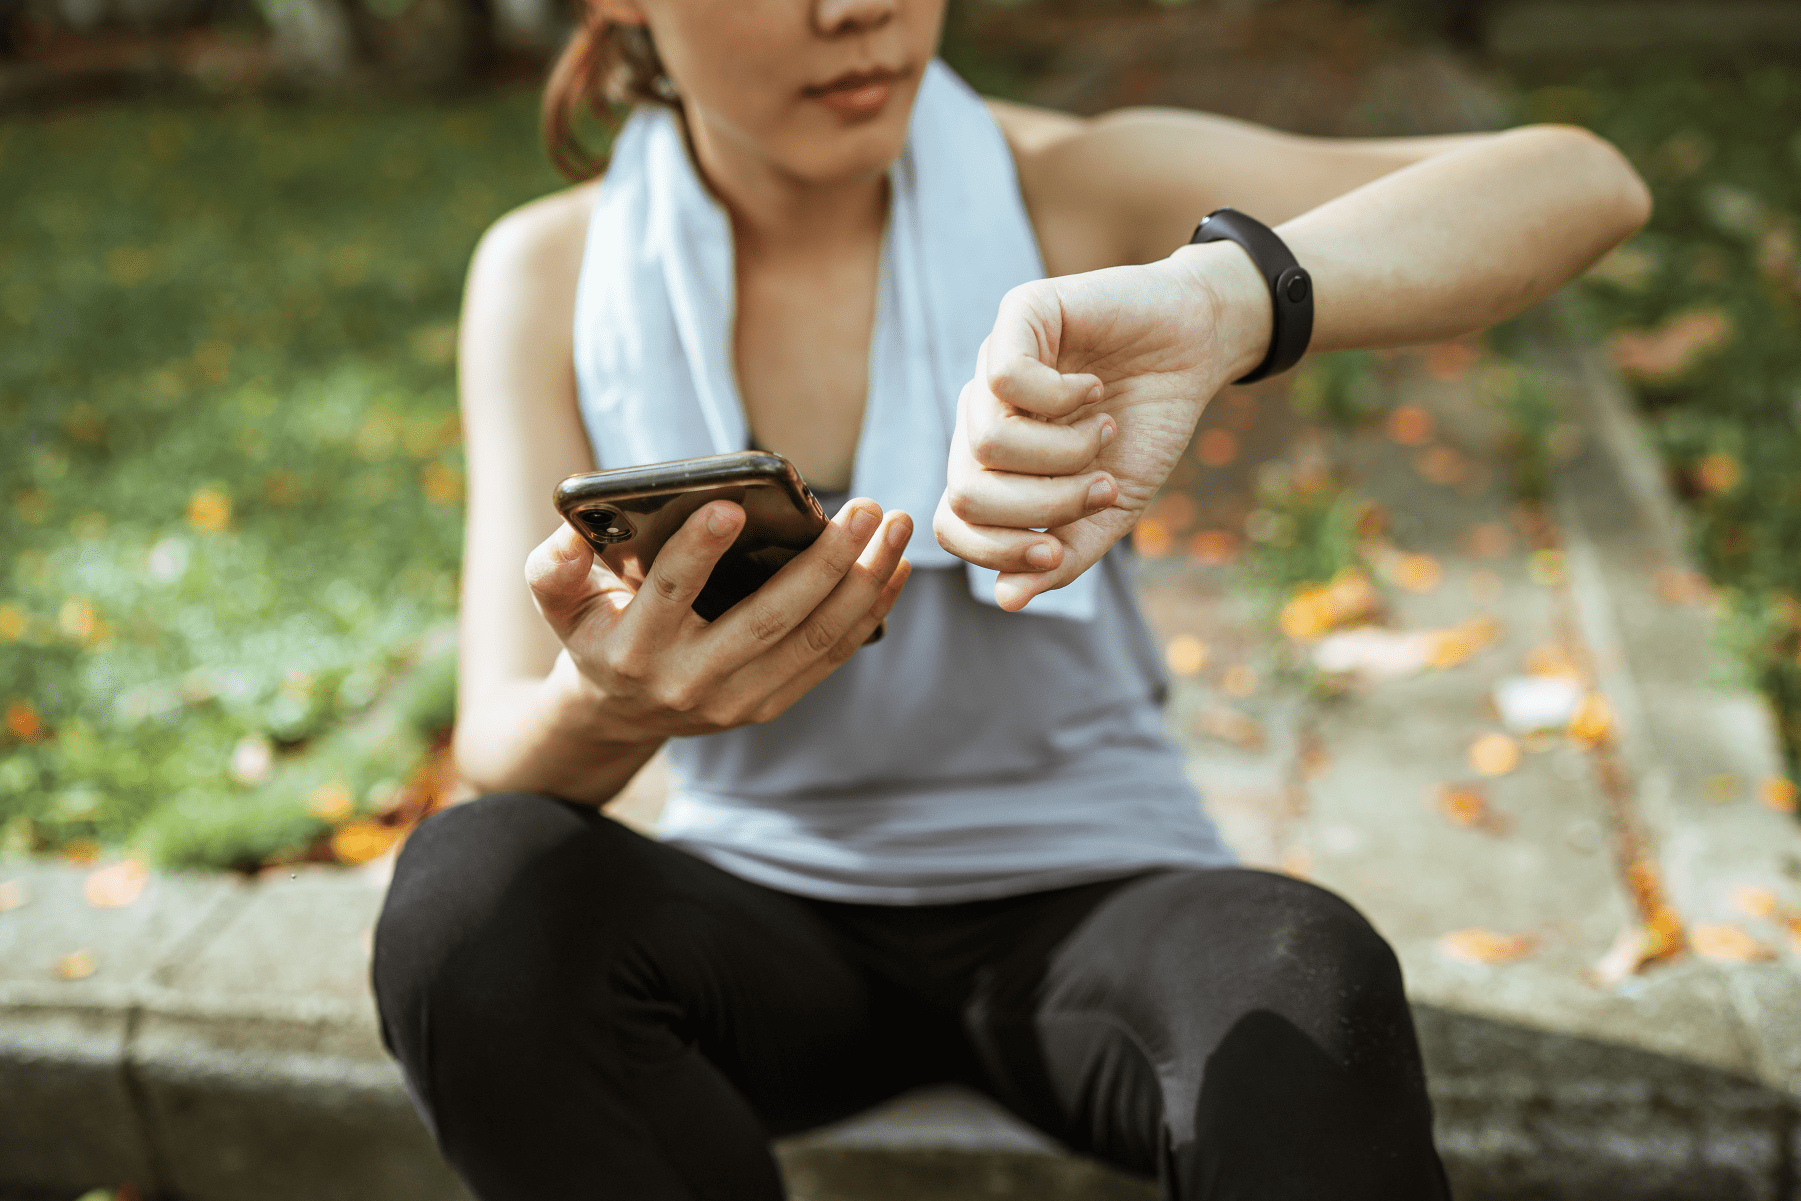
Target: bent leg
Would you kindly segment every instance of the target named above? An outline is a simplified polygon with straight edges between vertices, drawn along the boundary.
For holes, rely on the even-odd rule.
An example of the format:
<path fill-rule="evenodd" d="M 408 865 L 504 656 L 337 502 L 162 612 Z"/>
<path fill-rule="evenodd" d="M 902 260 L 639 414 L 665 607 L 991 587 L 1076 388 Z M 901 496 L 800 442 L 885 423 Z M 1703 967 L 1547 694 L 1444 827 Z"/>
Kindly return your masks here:
<path fill-rule="evenodd" d="M 1438 1201 L 1449 1194 L 1431 1138 L 1431 1108 L 1398 964 L 1385 942 L 1350 905 L 1327 891 L 1283 876 L 1245 869 L 1158 873 L 1111 892 L 1047 957 L 1004 963 L 971 1011 L 984 1015 L 973 1031 L 1000 1096 L 1027 1117 L 1079 1149 L 1162 1181 L 1170 1201 L 1262 1201 L 1330 1197 L 1353 1201 Z"/>
<path fill-rule="evenodd" d="M 591 808 L 536 796 L 508 795 L 471 802 L 428 819 L 411 837 L 400 859 L 377 930 L 373 976 L 386 1039 L 448 1160 L 484 1201 L 620 1196 L 642 1201 L 782 1198 L 780 1176 L 766 1144 L 770 1133 L 830 1119 L 896 1089 L 895 1031 L 905 1023 L 836 950 L 829 935 L 803 905 L 631 832 Z"/>

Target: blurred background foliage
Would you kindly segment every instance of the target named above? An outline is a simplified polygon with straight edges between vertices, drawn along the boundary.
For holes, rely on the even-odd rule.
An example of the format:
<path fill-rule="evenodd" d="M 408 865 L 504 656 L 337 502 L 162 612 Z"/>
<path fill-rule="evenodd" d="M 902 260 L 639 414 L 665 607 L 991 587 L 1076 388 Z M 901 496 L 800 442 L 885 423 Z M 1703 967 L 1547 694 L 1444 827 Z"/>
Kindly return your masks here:
<path fill-rule="evenodd" d="M 455 668 L 443 634 L 454 617 L 463 482 L 452 363 L 462 272 L 481 230 L 507 208 L 559 186 L 536 141 L 535 83 L 568 21 L 543 0 L 0 0 L 0 416 L 0 836 L 6 849 L 90 855 L 129 847 L 172 865 L 253 868 L 299 858 L 372 859 L 452 786 L 443 744 L 452 713 Z M 1505 57 L 1485 45 L 1498 5 L 1427 0 L 1278 0 L 1160 5 L 1148 0 L 958 0 L 950 13 L 945 55 L 984 91 L 1091 110 L 1129 101 L 1183 102 L 1257 118 L 1280 91 L 1297 128 L 1349 133 L 1553 120 L 1589 125 L 1622 146 L 1657 192 L 1654 223 L 1578 286 L 1587 317 L 1638 391 L 1678 489 L 1691 503 L 1697 547 L 1736 658 L 1777 706 L 1792 759 L 1801 740 L 1801 341 L 1800 337 L 1801 77 L 1781 49 Z M 1327 420 L 1366 421 L 1381 407 L 1358 358 L 1323 362 L 1300 399 Z M 1526 382 L 1508 402 L 1522 445 L 1519 488 L 1542 488 L 1545 401 Z M 1324 502 L 1294 517 L 1342 534 L 1356 515 Z M 1098 78 L 1094 62 L 1149 62 Z M 1192 66 L 1195 47 L 1213 47 L 1215 69 Z M 1314 57 L 1282 59 L 1298 38 Z"/>

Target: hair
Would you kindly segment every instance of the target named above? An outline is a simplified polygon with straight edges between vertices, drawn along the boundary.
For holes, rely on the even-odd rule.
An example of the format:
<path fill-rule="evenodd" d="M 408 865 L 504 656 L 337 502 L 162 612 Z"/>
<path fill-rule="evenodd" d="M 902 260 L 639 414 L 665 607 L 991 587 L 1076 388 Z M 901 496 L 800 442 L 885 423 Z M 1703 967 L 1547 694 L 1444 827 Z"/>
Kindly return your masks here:
<path fill-rule="evenodd" d="M 561 175 L 578 182 L 596 177 L 606 166 L 606 157 L 587 147 L 573 125 L 580 112 L 592 113 L 607 128 L 616 123 L 618 107 L 644 103 L 673 105 L 677 96 L 646 27 L 615 24 L 597 15 L 591 3 L 580 3 L 578 25 L 549 73 L 540 113 L 542 132 L 550 159 Z"/>

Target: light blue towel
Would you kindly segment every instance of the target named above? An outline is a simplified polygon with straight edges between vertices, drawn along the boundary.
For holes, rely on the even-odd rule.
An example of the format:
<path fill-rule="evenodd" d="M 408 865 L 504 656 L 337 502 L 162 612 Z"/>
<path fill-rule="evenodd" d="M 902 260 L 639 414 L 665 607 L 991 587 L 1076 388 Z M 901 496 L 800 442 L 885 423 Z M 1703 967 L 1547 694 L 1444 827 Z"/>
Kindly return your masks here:
<path fill-rule="evenodd" d="M 949 567 L 960 561 L 936 544 L 931 519 L 946 486 L 946 468 L 959 391 L 974 373 L 977 353 L 1009 288 L 1045 275 L 1007 142 L 979 97 L 939 61 L 927 68 L 912 113 L 906 150 L 890 169 L 891 212 L 886 232 L 865 412 L 850 491 L 912 514 L 916 527 L 907 555 L 918 567 Z M 590 225 L 575 307 L 575 363 L 582 412 L 601 467 L 620 467 L 746 449 L 750 437 L 733 363 L 734 249 L 729 216 L 698 177 L 676 114 L 660 106 L 641 106 L 618 135 Z M 1061 590 L 1036 596 L 1027 609 L 1034 614 L 1093 620 L 1097 582 L 1087 574 Z M 996 572 L 967 564 L 971 592 L 992 605 Z"/>

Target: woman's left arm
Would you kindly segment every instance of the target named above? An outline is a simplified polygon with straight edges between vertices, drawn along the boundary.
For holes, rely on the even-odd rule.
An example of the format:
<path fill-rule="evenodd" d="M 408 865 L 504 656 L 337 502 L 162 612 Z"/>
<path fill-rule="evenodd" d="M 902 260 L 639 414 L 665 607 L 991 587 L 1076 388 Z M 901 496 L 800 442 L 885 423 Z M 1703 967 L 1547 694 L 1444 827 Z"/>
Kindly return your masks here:
<path fill-rule="evenodd" d="M 1158 247 L 1181 242 L 1206 211 L 1227 203 L 1272 225 L 1315 281 L 1314 350 L 1429 342 L 1458 336 L 1505 319 L 1547 295 L 1640 227 L 1649 215 L 1649 193 L 1612 146 L 1581 129 L 1540 125 L 1492 135 L 1338 143 L 1280 135 L 1220 119 L 1141 114 L 1074 125 L 1020 156 L 1022 186 L 1050 268 L 1078 271 L 1021 286 L 1006 297 L 974 378 L 964 390 L 946 492 L 934 524 L 942 545 L 1002 574 L 997 597 L 1010 610 L 1075 578 L 1130 529 L 1183 450 L 1206 400 L 1261 361 L 1270 341 L 1271 307 L 1266 284 L 1243 250 L 1228 242 L 1186 247 L 1147 263 Z"/>

